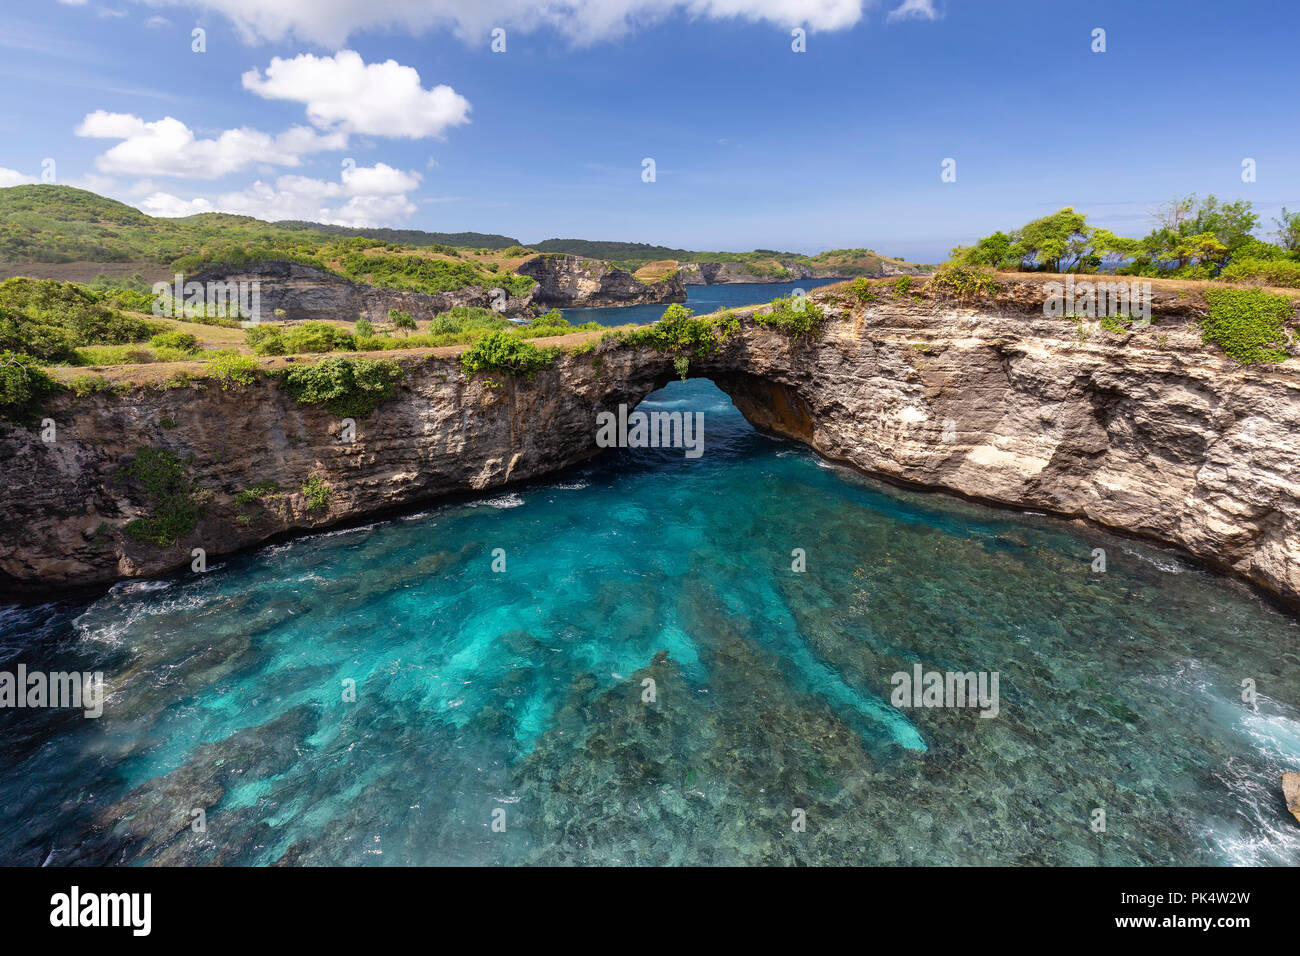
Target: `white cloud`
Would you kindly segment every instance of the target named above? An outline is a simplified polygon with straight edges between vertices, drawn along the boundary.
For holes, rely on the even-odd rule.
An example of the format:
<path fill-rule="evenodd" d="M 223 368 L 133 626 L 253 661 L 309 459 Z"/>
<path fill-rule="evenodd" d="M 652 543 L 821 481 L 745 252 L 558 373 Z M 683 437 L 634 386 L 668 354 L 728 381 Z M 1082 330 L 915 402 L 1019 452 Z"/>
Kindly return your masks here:
<path fill-rule="evenodd" d="M 149 216 L 171 218 L 183 217 L 215 210 L 208 199 L 199 198 L 184 200 L 167 193 L 157 192 L 148 196 L 139 204 L 139 208 Z"/>
<path fill-rule="evenodd" d="M 353 133 L 407 138 L 440 137 L 447 128 L 468 122 L 470 103 L 447 85 L 423 89 L 418 71 L 391 60 L 367 65 L 355 51 L 344 50 L 331 57 L 302 54 L 291 59 L 273 58 L 264 76 L 255 69 L 242 74 L 243 87 L 267 99 L 281 99 L 304 103 L 309 121 L 319 127 Z"/>
<path fill-rule="evenodd" d="M 26 184 L 34 184 L 39 182 L 38 179 L 8 168 L 0 167 L 0 188 L 8 187 Z"/>
<path fill-rule="evenodd" d="M 259 180 L 244 189 L 219 195 L 215 200 L 199 197 L 187 200 L 165 192 L 155 192 L 141 203 L 142 210 L 153 216 L 172 217 L 214 211 L 253 216 L 265 220 L 299 219 L 348 226 L 381 226 L 402 220 L 417 210 L 406 193 L 418 187 L 421 176 L 415 172 L 405 172 L 378 162 L 374 167 L 359 167 L 343 171 L 339 181 L 333 182 L 296 175 L 279 176 L 272 185 Z"/>
<path fill-rule="evenodd" d="M 934 5 L 934 0 L 904 0 L 901 4 L 889 13 L 887 20 L 891 22 L 906 19 L 921 19 L 933 21 L 939 17 Z"/>
<path fill-rule="evenodd" d="M 466 40 L 485 40 L 496 26 L 526 32 L 550 25 L 578 43 L 591 43 L 619 36 L 640 25 L 657 21 L 678 12 L 692 17 L 770 22 L 782 27 L 803 25 L 815 30 L 843 30 L 859 22 L 865 9 L 875 6 L 876 0 L 473 0 L 275 0 L 197 0 L 198 6 L 228 15 L 247 42 L 278 41 L 291 37 L 338 49 L 352 35 L 365 30 L 398 29 L 417 34 L 433 29 L 450 28 Z M 147 0 L 156 5 L 177 5 L 183 0 Z"/>
<path fill-rule="evenodd" d="M 170 26 L 172 22 L 165 17 L 154 15 L 145 20 L 144 25 L 148 28 L 155 29 Z"/>
<path fill-rule="evenodd" d="M 123 140 L 95 159 L 96 168 L 105 173 L 138 176 L 167 176 L 201 179 L 215 179 L 255 163 L 295 167 L 306 154 L 347 147 L 347 135 L 341 132 L 319 133 L 308 127 L 296 127 L 274 136 L 246 127 L 224 131 L 216 139 L 200 139 L 182 122 L 170 116 L 150 123 L 134 115 L 98 110 L 86 116 L 75 132 L 78 136 Z"/>

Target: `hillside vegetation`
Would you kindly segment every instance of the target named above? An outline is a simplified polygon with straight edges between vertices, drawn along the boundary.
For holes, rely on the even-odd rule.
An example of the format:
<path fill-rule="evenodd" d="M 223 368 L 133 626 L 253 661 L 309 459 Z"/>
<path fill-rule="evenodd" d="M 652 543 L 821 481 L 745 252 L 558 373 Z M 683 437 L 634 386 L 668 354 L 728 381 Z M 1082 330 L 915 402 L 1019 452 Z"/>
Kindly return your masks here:
<path fill-rule="evenodd" d="M 880 274 L 883 262 L 900 267 L 913 267 L 917 265 L 898 258 L 881 255 L 869 249 L 843 249 L 827 251 L 814 256 L 795 253 L 760 249 L 747 252 L 726 252 L 694 251 L 641 243 L 571 239 L 549 239 L 531 246 L 538 251 L 566 253 L 608 260 L 619 267 L 634 272 L 648 266 L 665 262 L 727 262 L 744 264 L 745 270 L 756 277 L 777 281 L 790 277 L 794 266 L 803 266 L 811 269 L 832 271 L 843 277 Z"/>
<path fill-rule="evenodd" d="M 447 246 L 456 248 L 497 250 L 519 245 L 517 240 L 506 236 L 476 233 L 433 233 L 416 230 L 364 229 L 291 221 L 271 223 L 250 217 L 218 213 L 204 213 L 182 218 L 153 218 L 126 204 L 74 187 L 51 185 L 24 185 L 0 189 L 0 262 L 141 262 L 169 264 L 182 256 L 216 244 L 243 245 L 252 243 L 277 248 L 315 250 L 340 238 L 362 236 L 411 247 Z"/>
<path fill-rule="evenodd" d="M 210 213 L 173 219 L 151 217 L 123 203 L 67 186 L 27 185 L 0 190 L 0 261 L 18 263 L 130 263 L 168 266 L 169 270 L 190 274 L 211 266 L 242 266 L 268 260 L 289 261 L 319 268 L 380 288 L 429 293 L 452 291 L 473 286 L 502 287 L 514 295 L 524 295 L 532 281 L 513 274 L 513 268 L 529 253 L 507 236 L 486 236 L 492 246 L 468 248 L 433 241 L 441 234 L 371 229 L 366 232 L 415 237 L 419 242 L 401 243 L 356 234 L 362 231 L 297 223 L 269 223 L 249 217 Z M 139 289 L 146 285 L 142 279 L 118 283 Z M 444 238 L 485 238 L 481 234 L 461 233 Z"/>

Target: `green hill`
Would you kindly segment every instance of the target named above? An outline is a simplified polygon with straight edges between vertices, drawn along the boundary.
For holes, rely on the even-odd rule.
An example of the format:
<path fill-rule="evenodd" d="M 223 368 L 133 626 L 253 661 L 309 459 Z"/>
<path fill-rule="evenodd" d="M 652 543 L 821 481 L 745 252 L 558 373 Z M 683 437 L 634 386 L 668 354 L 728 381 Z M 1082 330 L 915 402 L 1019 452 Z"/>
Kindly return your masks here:
<path fill-rule="evenodd" d="M 695 251 L 642 243 L 572 239 L 549 239 L 530 246 L 540 252 L 567 253 L 612 261 L 617 266 L 634 272 L 649 264 L 667 261 L 685 262 L 728 262 L 744 264 L 749 272 L 757 277 L 783 278 L 794 265 L 801 265 L 813 270 L 834 271 L 838 276 L 877 275 L 885 262 L 903 268 L 916 265 L 902 259 L 880 255 L 869 249 L 846 249 L 832 250 L 812 256 L 797 253 L 760 249 L 742 252 Z"/>
<path fill-rule="evenodd" d="M 243 246 L 292 251 L 299 256 L 310 255 L 339 238 L 363 236 L 407 246 L 504 249 L 518 244 L 513 237 L 475 233 L 432 233 L 416 230 L 359 229 L 293 221 L 272 223 L 245 216 L 205 213 L 183 218 L 153 218 L 121 202 L 71 187 L 52 185 L 25 185 L 0 189 L 0 263 L 129 262 L 164 264 L 217 247 Z"/>

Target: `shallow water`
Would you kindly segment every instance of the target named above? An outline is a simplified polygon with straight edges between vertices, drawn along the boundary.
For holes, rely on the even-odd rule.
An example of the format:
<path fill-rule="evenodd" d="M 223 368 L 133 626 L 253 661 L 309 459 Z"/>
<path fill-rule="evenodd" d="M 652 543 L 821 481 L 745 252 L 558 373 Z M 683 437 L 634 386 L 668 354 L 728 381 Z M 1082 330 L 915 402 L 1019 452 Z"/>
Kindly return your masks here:
<path fill-rule="evenodd" d="M 753 431 L 711 383 L 694 380 L 660 391 L 643 408 L 704 410 L 706 454 L 692 461 L 679 450 L 618 451 L 545 482 L 432 508 L 423 513 L 265 548 L 177 580 L 121 584 L 89 604 L 0 609 L 0 668 L 103 669 L 112 692 L 98 721 L 64 711 L 0 710 L 0 862 L 403 863 L 1296 864 L 1300 830 L 1283 808 L 1278 774 L 1300 768 L 1300 630 L 1294 617 L 1170 552 L 1046 519 L 881 486 Z M 894 708 L 890 675 L 925 670 L 998 672 L 998 716 L 967 708 Z M 1257 707 L 1240 701 L 1245 678 L 1257 683 Z M 1092 572 L 1093 548 L 1105 549 L 1107 572 Z M 804 549 L 807 570 L 792 572 L 792 550 Z M 1106 811 L 1105 833 L 1089 828 L 1098 807 Z M 198 808 L 206 812 L 206 832 L 189 828 Z"/>

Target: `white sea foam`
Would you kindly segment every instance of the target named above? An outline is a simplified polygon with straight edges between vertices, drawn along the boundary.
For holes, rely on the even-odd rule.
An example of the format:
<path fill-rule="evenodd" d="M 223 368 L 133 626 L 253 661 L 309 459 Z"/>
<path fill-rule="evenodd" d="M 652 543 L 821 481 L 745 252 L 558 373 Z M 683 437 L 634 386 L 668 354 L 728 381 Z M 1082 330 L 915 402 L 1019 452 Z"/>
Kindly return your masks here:
<path fill-rule="evenodd" d="M 525 504 L 524 499 L 517 493 L 510 493 L 498 497 L 484 500 L 480 502 L 471 502 L 470 507 L 476 507 L 480 505 L 501 509 L 506 509 L 518 507 Z"/>
<path fill-rule="evenodd" d="M 1173 574 L 1182 574 L 1188 570 L 1187 566 L 1171 556 L 1158 557 L 1135 550 L 1125 546 L 1120 546 L 1124 552 L 1138 559 L 1155 567 L 1163 572 Z"/>
<path fill-rule="evenodd" d="M 562 482 L 554 484 L 552 488 L 559 490 L 582 490 L 590 486 L 590 482 L 582 479 L 571 482 Z"/>

